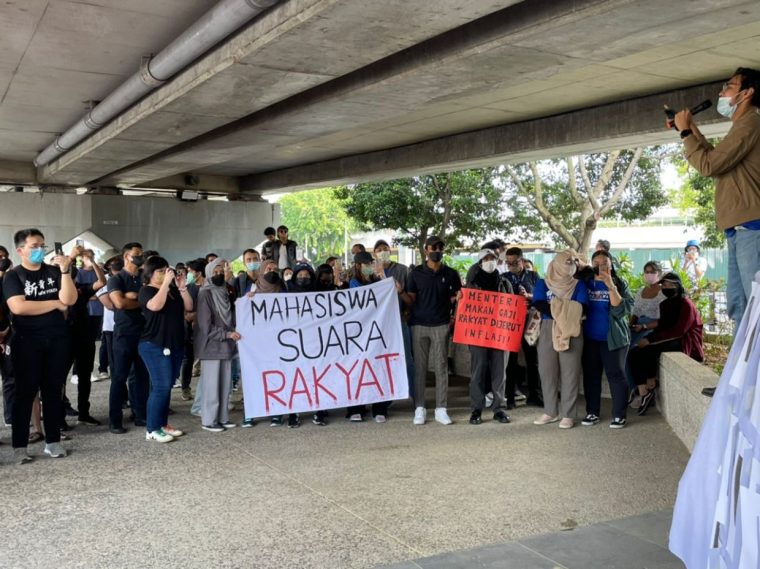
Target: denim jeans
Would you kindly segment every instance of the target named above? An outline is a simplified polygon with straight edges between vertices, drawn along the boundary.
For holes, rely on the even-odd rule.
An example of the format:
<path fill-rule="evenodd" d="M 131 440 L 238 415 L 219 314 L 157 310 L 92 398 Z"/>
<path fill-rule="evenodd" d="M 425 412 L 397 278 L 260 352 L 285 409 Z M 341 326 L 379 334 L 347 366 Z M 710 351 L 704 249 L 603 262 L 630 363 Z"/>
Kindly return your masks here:
<path fill-rule="evenodd" d="M 760 230 L 737 230 L 733 236 L 727 237 L 729 256 L 727 290 L 727 301 L 729 317 L 734 320 L 736 325 L 735 330 L 738 330 L 751 293 L 752 284 L 756 272 L 760 270 Z"/>
<path fill-rule="evenodd" d="M 149 382 L 148 373 L 138 352 L 139 335 L 125 335 L 115 332 L 113 336 L 113 355 L 114 359 L 111 374 L 111 381 L 109 401 L 109 422 L 112 427 L 121 427 L 123 419 L 122 408 L 124 397 L 124 389 L 129 380 L 129 398 L 133 413 L 138 420 L 146 420 L 146 404 L 149 388 Z"/>
<path fill-rule="evenodd" d="M 153 432 L 168 424 L 168 413 L 171 395 L 171 391 L 174 380 L 179 374 L 183 358 L 183 350 L 181 346 L 172 348 L 170 355 L 164 355 L 164 348 L 148 341 L 140 341 L 138 351 L 150 375 L 150 389 L 147 404 L 147 432 Z"/>

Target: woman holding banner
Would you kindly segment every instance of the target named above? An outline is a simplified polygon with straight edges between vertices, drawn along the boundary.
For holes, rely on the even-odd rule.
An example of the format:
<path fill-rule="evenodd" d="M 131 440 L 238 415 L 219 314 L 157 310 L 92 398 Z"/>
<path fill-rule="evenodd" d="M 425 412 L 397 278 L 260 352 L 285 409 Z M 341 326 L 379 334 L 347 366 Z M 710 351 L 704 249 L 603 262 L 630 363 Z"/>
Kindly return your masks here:
<path fill-rule="evenodd" d="M 371 254 L 365 251 L 360 251 L 354 257 L 354 264 L 352 272 L 353 276 L 350 280 L 349 284 L 349 288 L 356 288 L 370 284 L 378 281 L 385 277 L 381 264 L 375 264 L 375 261 Z M 372 412 L 375 422 L 380 423 L 386 423 L 387 412 L 390 402 L 381 402 L 372 404 Z M 363 421 L 363 415 L 366 410 L 364 406 L 360 405 L 347 408 L 347 418 L 353 422 L 359 422 Z"/>
<path fill-rule="evenodd" d="M 277 264 L 273 259 L 262 263 L 259 277 L 256 283 L 255 291 L 249 293 L 249 296 L 255 294 L 269 294 L 286 292 L 286 283 L 280 275 Z M 288 420 L 288 426 L 291 428 L 297 428 L 301 426 L 300 417 L 296 414 L 290 414 Z M 275 427 L 282 425 L 282 416 L 275 416 L 271 418 L 270 426 Z M 287 270 L 292 277 L 293 272 L 289 267 Z M 247 422 L 252 420 L 246 417 Z"/>
<path fill-rule="evenodd" d="M 212 432 L 222 432 L 237 425 L 229 421 L 228 401 L 231 390 L 232 360 L 236 352 L 235 342 L 240 341 L 240 334 L 235 331 L 235 323 L 233 309 L 226 287 L 224 275 L 224 260 L 217 258 L 205 267 L 205 280 L 198 294 L 194 340 L 195 355 L 201 360 L 202 406 L 201 415 L 203 429 Z"/>
<path fill-rule="evenodd" d="M 576 406 L 582 370 L 581 361 L 583 348 L 582 317 L 588 303 L 586 284 L 574 278 L 578 266 L 577 255 L 572 249 L 557 254 L 548 266 L 545 279 L 538 279 L 533 292 L 533 305 L 542 315 L 540 334 L 538 340 L 538 364 L 544 401 L 544 413 L 534 421 L 534 425 L 544 425 L 559 421 L 559 429 L 569 429 L 575 425 Z"/>
<path fill-rule="evenodd" d="M 506 366 L 509 353 L 499 349 L 470 345 L 471 365 L 470 393 L 472 413 L 469 422 L 474 425 L 483 423 L 481 417 L 485 404 L 486 387 L 490 377 L 491 390 L 493 394 L 493 419 L 501 423 L 509 423 L 510 419 L 506 412 L 505 385 L 505 378 Z M 465 287 L 488 291 L 513 294 L 512 286 L 507 278 L 502 278 L 497 269 L 498 256 L 494 250 L 484 249 L 478 253 L 478 260 L 468 272 L 468 280 Z"/>

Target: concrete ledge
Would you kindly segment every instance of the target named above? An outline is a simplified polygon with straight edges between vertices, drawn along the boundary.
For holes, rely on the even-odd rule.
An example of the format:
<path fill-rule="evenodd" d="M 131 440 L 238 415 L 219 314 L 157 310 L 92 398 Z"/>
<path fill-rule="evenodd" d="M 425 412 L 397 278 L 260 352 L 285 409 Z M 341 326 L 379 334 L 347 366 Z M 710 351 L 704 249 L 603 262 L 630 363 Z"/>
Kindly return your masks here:
<path fill-rule="evenodd" d="M 660 386 L 658 394 L 657 407 L 675 433 L 691 452 L 695 443 L 708 408 L 712 399 L 701 394 L 703 387 L 716 387 L 719 377 L 710 368 L 695 361 L 682 353 L 662 353 L 660 363 Z"/>

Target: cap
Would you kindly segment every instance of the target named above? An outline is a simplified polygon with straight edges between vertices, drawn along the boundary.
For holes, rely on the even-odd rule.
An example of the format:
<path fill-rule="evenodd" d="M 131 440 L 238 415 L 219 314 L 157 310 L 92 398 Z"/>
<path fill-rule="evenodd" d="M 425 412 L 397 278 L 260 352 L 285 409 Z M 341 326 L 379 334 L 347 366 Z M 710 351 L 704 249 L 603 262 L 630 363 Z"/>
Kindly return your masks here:
<path fill-rule="evenodd" d="M 382 239 L 379 239 L 374 245 L 373 249 L 377 249 L 380 246 L 385 246 L 389 248 L 390 248 L 390 246 L 388 242 Z"/>
<path fill-rule="evenodd" d="M 494 258 L 498 258 L 498 255 L 491 249 L 485 248 L 481 250 L 480 250 L 478 254 L 478 261 L 480 261 L 489 255 L 493 256 Z"/>
<path fill-rule="evenodd" d="M 374 259 L 370 253 L 363 251 L 364 252 L 357 253 L 354 257 L 354 263 L 359 264 L 372 264 L 374 261 Z"/>
<path fill-rule="evenodd" d="M 434 245 L 439 244 L 443 246 L 446 244 L 444 242 L 441 238 L 437 236 L 432 236 L 428 237 L 425 243 L 425 247 L 429 247 Z"/>
<path fill-rule="evenodd" d="M 688 241 L 687 242 L 684 250 L 687 251 L 689 247 L 695 246 L 699 251 L 700 249 L 699 243 L 697 240 L 693 239 Z"/>

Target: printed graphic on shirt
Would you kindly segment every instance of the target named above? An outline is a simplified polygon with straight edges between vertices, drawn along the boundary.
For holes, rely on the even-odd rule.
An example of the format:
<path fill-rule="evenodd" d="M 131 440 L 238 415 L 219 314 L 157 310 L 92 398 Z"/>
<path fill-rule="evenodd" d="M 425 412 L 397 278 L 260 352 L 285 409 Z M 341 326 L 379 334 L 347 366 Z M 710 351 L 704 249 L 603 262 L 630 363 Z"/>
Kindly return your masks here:
<path fill-rule="evenodd" d="M 601 290 L 597 290 L 589 289 L 588 291 L 589 301 L 594 302 L 609 302 L 609 290 L 605 288 L 605 289 Z"/>
<path fill-rule="evenodd" d="M 45 280 L 44 278 L 32 281 L 24 279 L 24 293 L 26 300 L 48 300 L 50 296 L 54 300 L 58 298 L 59 289 L 55 280 L 49 277 Z"/>

